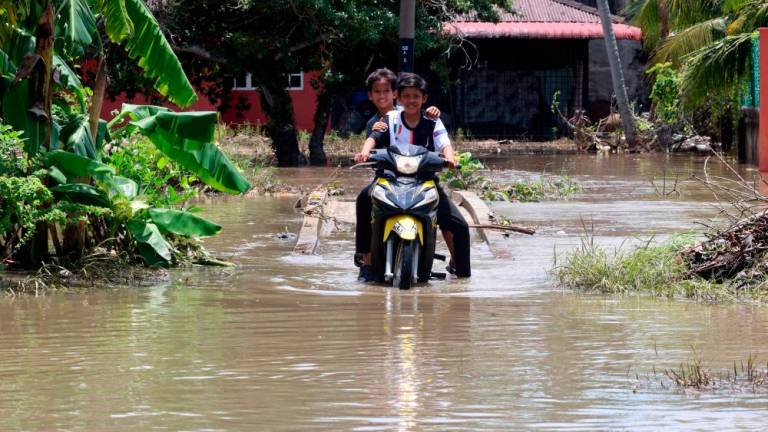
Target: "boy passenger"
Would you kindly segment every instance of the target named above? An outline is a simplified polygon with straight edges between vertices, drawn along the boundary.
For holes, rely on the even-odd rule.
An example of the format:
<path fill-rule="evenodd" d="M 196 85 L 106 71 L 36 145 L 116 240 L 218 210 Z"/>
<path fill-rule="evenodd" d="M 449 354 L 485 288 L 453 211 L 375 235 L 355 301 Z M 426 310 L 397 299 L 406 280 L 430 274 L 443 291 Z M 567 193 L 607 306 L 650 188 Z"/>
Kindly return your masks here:
<path fill-rule="evenodd" d="M 400 125 L 393 135 L 398 143 L 406 143 L 425 147 L 430 151 L 441 153 L 449 166 L 455 167 L 456 163 L 452 146 L 446 130 L 441 121 L 427 118 L 421 108 L 427 100 L 427 86 L 425 80 L 416 74 L 403 73 L 397 82 L 397 98 L 404 110 L 396 112 L 401 118 L 396 123 Z M 438 185 L 439 200 L 437 220 L 451 254 L 448 270 L 460 277 L 467 277 L 471 276 L 468 226 L 457 208 Z M 372 206 L 368 185 L 357 197 L 356 254 L 360 257 L 361 267 L 359 279 L 369 282 L 372 278 L 370 247 L 371 243 L 371 227 L 370 222 Z M 384 118 L 380 118 L 377 122 L 368 121 L 373 130 L 366 140 L 360 153 L 354 156 L 357 163 L 367 161 L 370 151 L 374 148 L 387 148 L 390 144 L 390 134 L 380 127 Z M 369 83 L 369 96 L 377 106 L 376 98 L 385 99 L 385 95 L 376 95 Z"/>

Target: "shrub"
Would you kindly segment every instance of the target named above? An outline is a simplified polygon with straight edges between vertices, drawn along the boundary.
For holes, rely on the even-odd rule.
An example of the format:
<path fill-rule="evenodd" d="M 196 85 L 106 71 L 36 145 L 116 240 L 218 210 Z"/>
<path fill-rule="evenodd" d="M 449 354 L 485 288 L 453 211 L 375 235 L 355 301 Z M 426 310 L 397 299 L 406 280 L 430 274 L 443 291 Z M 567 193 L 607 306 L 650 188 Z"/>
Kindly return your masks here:
<path fill-rule="evenodd" d="M 0 124 L 0 175 L 9 175 L 7 176 L 22 175 L 28 168 L 28 162 L 25 154 L 23 150 L 23 146 L 22 133 L 14 130 L 8 125 Z"/>
<path fill-rule="evenodd" d="M 152 206 L 170 206 L 181 203 L 197 195 L 200 183 L 197 177 L 172 161 L 161 152 L 146 137 L 135 135 L 120 143 L 114 143 L 105 147 L 105 152 L 110 153 L 109 164 L 114 167 L 117 175 L 133 179 L 138 185 L 140 194 L 145 196 L 147 203 Z"/>

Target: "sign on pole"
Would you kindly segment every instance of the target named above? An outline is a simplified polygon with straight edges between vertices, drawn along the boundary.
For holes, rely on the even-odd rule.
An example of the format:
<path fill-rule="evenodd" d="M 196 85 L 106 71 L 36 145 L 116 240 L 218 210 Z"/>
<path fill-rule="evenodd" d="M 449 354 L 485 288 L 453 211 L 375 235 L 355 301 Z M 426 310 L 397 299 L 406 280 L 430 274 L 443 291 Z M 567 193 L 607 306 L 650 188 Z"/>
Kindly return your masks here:
<path fill-rule="evenodd" d="M 400 7 L 400 35 L 399 58 L 399 72 L 413 72 L 414 68 L 414 45 L 415 23 L 415 0 L 401 0 Z"/>

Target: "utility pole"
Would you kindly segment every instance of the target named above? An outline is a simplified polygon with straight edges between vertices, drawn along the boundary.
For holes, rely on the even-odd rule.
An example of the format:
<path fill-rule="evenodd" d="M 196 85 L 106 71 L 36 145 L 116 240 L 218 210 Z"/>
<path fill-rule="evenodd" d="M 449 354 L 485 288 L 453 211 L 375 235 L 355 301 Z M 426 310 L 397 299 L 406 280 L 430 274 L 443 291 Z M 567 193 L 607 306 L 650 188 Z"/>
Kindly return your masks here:
<path fill-rule="evenodd" d="M 400 5 L 400 27 L 399 68 L 399 72 L 413 72 L 414 68 L 414 46 L 415 24 L 415 0 L 401 0 Z"/>

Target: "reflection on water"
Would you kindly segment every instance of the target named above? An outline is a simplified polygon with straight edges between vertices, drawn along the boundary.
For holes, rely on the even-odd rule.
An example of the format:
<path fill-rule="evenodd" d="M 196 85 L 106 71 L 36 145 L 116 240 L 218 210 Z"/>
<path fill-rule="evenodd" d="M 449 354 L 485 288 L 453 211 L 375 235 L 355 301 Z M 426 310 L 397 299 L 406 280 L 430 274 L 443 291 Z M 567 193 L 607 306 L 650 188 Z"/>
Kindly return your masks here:
<path fill-rule="evenodd" d="M 566 430 L 742 429 L 764 428 L 765 399 L 749 394 L 682 395 L 662 388 L 653 380 L 636 379 L 687 360 L 694 346 L 713 367 L 727 367 L 752 353 L 768 359 L 768 312 L 747 306 L 711 306 L 658 300 L 571 294 L 555 287 L 548 274 L 555 253 L 573 247 L 587 224 L 599 243 L 618 245 L 630 234 L 665 236 L 714 213 L 693 181 L 680 184 L 685 193 L 679 201 L 657 196 L 647 185 L 654 166 L 641 158 L 594 163 L 594 159 L 548 158 L 552 173 L 564 170 L 585 183 L 585 191 L 572 202 L 497 205 L 495 209 L 523 225 L 538 226 L 537 236 L 513 236 L 509 240 L 514 260 L 496 261 L 480 242 L 473 242 L 474 276 L 469 280 L 436 281 L 407 293 L 355 282 L 352 264 L 352 232 L 338 232 L 323 243 L 319 255 L 307 258 L 289 255 L 293 245 L 274 233 L 297 230 L 301 220 L 289 198 L 217 199 L 204 205 L 208 216 L 225 226 L 221 236 L 206 240 L 207 247 L 240 265 L 237 269 L 192 269 L 172 271 L 172 282 L 149 288 L 100 290 L 85 294 L 0 300 L 0 430 L 367 430 L 410 431 L 556 429 Z M 542 171 L 542 158 L 521 158 L 509 162 L 514 170 Z M 280 175 L 317 181 L 324 172 L 288 169 Z M 352 191 L 365 181 L 361 173 L 344 173 L 342 179 Z M 673 169 L 684 170 L 701 163 L 684 159 L 668 162 Z"/>

